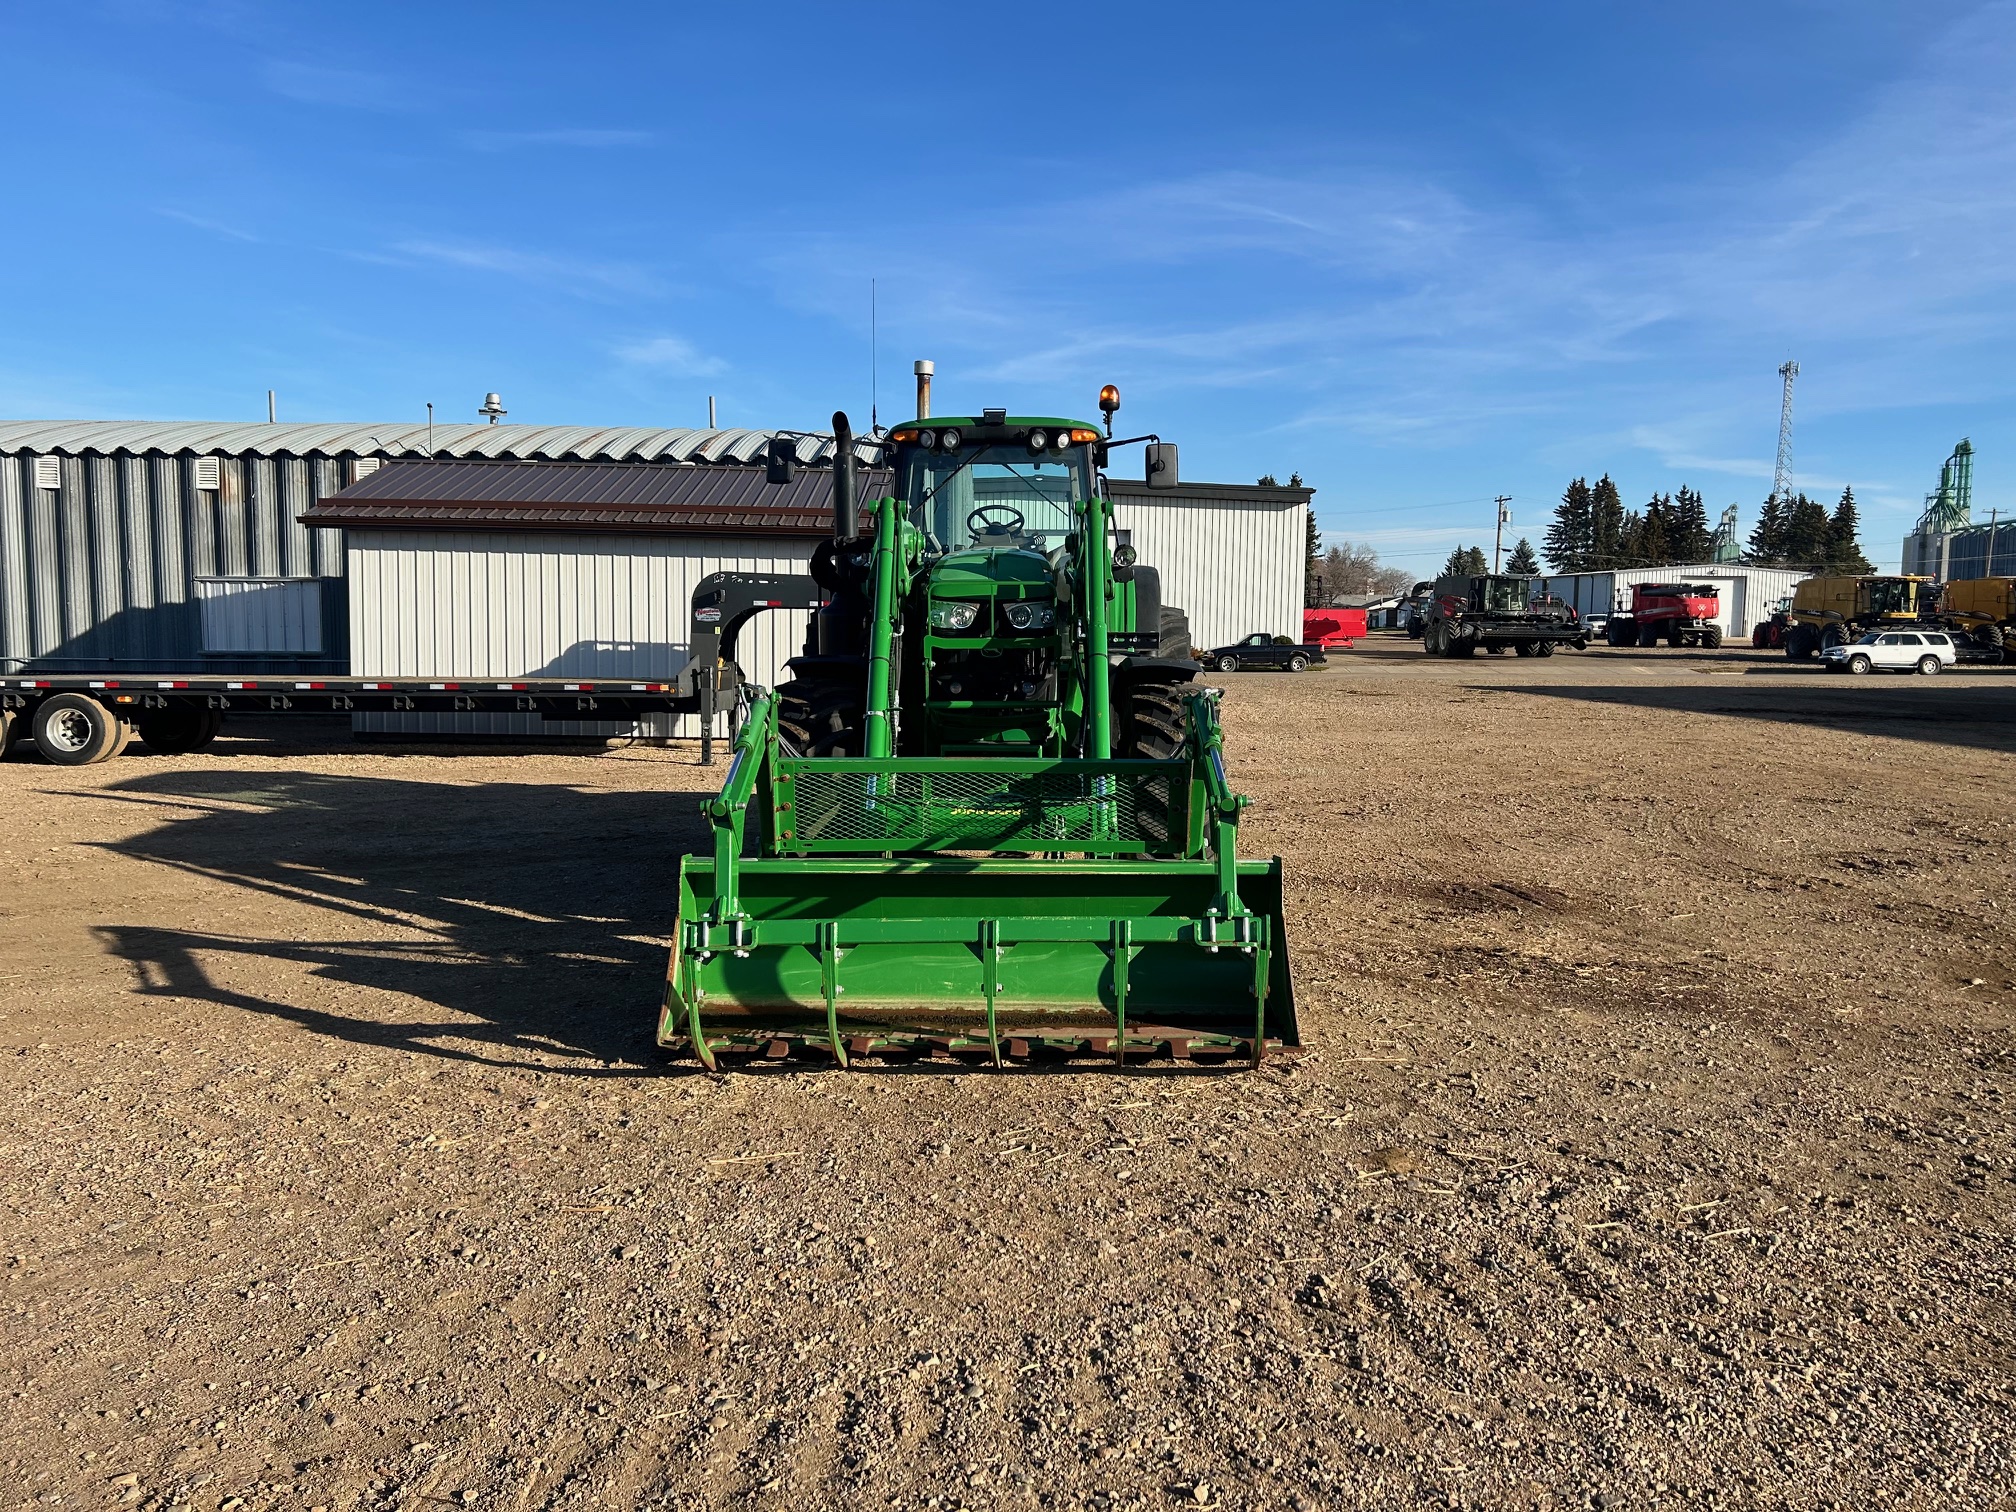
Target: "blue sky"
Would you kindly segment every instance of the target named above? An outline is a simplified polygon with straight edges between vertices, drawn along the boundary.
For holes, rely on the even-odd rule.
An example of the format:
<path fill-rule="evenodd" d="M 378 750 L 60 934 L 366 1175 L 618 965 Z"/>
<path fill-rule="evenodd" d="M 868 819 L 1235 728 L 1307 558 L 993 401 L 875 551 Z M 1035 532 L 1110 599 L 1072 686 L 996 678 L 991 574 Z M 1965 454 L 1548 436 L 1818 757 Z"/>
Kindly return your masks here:
<path fill-rule="evenodd" d="M 870 403 L 869 279 L 879 285 L 882 417 L 904 414 L 914 356 L 938 362 L 940 408 L 1087 413 L 1102 381 L 1123 386 L 1123 425 L 1181 441 L 1186 476 L 1228 482 L 1301 470 L 1325 527 L 1425 571 L 1457 541 L 1488 541 L 1492 494 L 1512 494 L 1516 530 L 1536 536 L 1569 476 L 1610 471 L 1631 503 L 1687 482 L 1752 524 L 1775 454 L 1780 362 L 1798 359 L 1796 479 L 1828 499 L 1854 483 L 1872 557 L 1889 564 L 1955 440 L 1977 446 L 1977 513 L 2015 510 L 2016 4 L 1854 3 L 938 6 L 197 4 L 128 0 L 0 10 L 10 234 L 0 241 L 0 418 L 262 418 L 269 386 L 290 420 L 471 419 L 485 389 L 501 390 L 514 422 L 702 425 L 711 392 L 726 424 L 819 427 L 837 405 L 864 419 Z"/>

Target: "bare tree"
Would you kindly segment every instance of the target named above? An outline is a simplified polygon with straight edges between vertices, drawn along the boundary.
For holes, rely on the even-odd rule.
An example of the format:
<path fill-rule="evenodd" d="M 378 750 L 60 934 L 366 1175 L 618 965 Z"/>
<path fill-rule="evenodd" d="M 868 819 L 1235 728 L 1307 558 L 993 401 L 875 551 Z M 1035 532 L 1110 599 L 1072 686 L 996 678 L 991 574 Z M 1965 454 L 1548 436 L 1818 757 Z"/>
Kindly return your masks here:
<path fill-rule="evenodd" d="M 1383 597 L 1404 593 L 1414 581 L 1405 570 L 1382 565 L 1375 549 L 1347 541 L 1328 547 L 1314 573 L 1318 591 L 1317 602 L 1328 605 L 1341 597 Z"/>

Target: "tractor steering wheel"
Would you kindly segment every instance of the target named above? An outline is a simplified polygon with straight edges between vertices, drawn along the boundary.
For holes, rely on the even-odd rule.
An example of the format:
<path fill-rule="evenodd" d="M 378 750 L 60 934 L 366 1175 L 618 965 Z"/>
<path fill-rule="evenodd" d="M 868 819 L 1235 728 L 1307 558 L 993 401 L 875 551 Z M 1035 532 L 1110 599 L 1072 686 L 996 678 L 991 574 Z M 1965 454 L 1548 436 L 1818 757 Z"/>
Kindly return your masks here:
<path fill-rule="evenodd" d="M 1025 525 L 1025 519 L 1022 513 L 1012 505 L 1001 503 L 990 503 L 974 508 L 967 517 L 966 522 L 970 535 L 993 534 L 997 529 L 1004 533 L 1015 534 L 1023 532 Z M 1013 522 L 997 526 L 990 516 L 998 513 L 1007 516 Z"/>

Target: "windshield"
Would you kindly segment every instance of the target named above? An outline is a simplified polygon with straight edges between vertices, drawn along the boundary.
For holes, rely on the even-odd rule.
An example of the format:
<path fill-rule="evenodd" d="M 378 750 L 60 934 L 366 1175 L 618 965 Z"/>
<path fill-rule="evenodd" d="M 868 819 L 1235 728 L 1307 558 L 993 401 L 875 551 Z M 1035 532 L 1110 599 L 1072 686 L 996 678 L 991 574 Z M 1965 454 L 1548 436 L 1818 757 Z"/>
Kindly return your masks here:
<path fill-rule="evenodd" d="M 1531 586 L 1529 580 L 1512 578 L 1492 578 L 1485 580 L 1483 591 L 1484 597 L 1483 610 L 1488 613 L 1523 613 L 1528 609 L 1531 598 Z"/>
<path fill-rule="evenodd" d="M 950 454 L 909 449 L 901 465 L 900 493 L 913 523 L 926 532 L 935 550 L 948 551 L 975 545 L 1022 545 L 1047 552 L 1061 544 L 1073 526 L 1072 503 L 1090 496 L 1092 485 L 1087 447 L 1078 446 L 1060 455 L 1033 456 L 1023 446 L 992 446 Z"/>
<path fill-rule="evenodd" d="M 1905 581 L 1878 582 L 1870 584 L 1870 606 L 1873 613 L 1910 613 L 1914 608 L 1914 597 L 1918 584 Z"/>

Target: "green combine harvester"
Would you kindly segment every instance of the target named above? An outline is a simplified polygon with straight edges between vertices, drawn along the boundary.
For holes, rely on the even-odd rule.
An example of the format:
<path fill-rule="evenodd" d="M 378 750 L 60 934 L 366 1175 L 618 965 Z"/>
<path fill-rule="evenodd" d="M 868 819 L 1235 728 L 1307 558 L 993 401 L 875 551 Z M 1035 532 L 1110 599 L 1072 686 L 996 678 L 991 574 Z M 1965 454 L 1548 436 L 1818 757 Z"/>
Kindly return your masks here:
<path fill-rule="evenodd" d="M 983 415 L 908 421 L 879 440 L 888 495 L 857 505 L 856 445 L 843 414 L 835 416 L 834 532 L 811 563 L 817 601 L 790 682 L 747 703 L 722 792 L 707 803 L 714 853 L 681 859 L 676 932 L 658 1038 L 717 1069 L 725 1051 L 779 1058 L 806 1051 L 844 1066 L 861 1057 L 920 1052 L 1008 1061 L 1059 1055 L 1253 1061 L 1299 1043 L 1283 924 L 1281 862 L 1238 860 L 1239 797 L 1225 775 L 1215 690 L 1193 686 L 1184 615 L 1161 603 L 1159 579 L 1115 528 L 1102 476 L 1119 396 L 1110 385 L 1099 397 L 1107 430 L 1069 419 Z M 1150 486 L 1176 486 L 1176 447 L 1142 436 Z M 789 481 L 790 451 L 772 452 L 771 479 Z"/>

